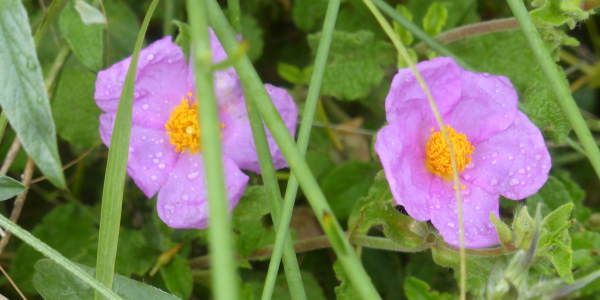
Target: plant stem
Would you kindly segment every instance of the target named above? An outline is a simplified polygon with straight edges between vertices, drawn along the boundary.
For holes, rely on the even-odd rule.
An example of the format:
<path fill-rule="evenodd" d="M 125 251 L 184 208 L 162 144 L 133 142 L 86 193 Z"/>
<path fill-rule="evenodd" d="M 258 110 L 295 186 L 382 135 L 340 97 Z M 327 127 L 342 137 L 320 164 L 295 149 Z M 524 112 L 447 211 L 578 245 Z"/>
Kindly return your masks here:
<path fill-rule="evenodd" d="M 357 256 L 344 235 L 340 225 L 334 216 L 324 196 L 301 153 L 296 147 L 294 141 L 265 90 L 261 81 L 247 56 L 244 55 L 238 60 L 234 64 L 246 93 L 255 103 L 272 135 L 277 143 L 293 173 L 297 178 L 309 202 L 322 226 L 329 238 L 340 262 L 348 275 L 353 286 L 358 292 L 360 297 L 366 299 L 381 299 Z M 231 55 L 237 48 L 237 39 L 226 18 L 215 0 L 205 2 L 208 4 L 209 17 L 215 31 L 227 53 Z"/>
<path fill-rule="evenodd" d="M 367 6 L 390 39 L 405 62 L 409 67 L 427 98 L 431 110 L 434 116 L 445 143 L 448 147 L 451 162 L 452 174 L 453 188 L 455 192 L 455 198 L 457 202 L 458 231 L 459 239 L 460 275 L 459 282 L 460 300 L 466 300 L 466 277 L 467 273 L 466 264 L 466 254 L 465 247 L 463 205 L 460 179 L 458 175 L 458 171 L 454 146 L 450 139 L 444 122 L 431 92 L 419 71 L 412 60 L 403 44 L 395 33 L 391 26 L 373 3 L 372 0 L 363 0 L 363 3 Z"/>
<path fill-rule="evenodd" d="M 44 15 L 40 24 L 36 29 L 33 37 L 34 41 L 34 44 L 38 47 L 42 38 L 50 25 L 52 24 L 54 20 L 62 10 L 67 0 L 53 0 L 48 9 L 45 15 Z"/>
<path fill-rule="evenodd" d="M 300 155 L 305 155 L 309 141 L 316 110 L 319 99 L 319 95 L 322 83 L 325 66 L 328 55 L 333 33 L 340 4 L 340 0 L 330 0 L 328 6 L 325 17 L 320 41 L 319 42 L 313 70 L 311 77 L 306 100 L 299 129 L 297 142 Z M 289 235 L 289 226 L 293 212 L 294 205 L 298 189 L 298 180 L 292 173 L 287 184 L 280 221 L 275 223 L 276 232 L 276 236 L 267 274 L 267 278 L 277 273 L 284 248 L 284 244 Z"/>
<path fill-rule="evenodd" d="M 239 33 L 241 28 L 241 16 L 240 1 L 238 0 L 229 0 L 227 1 L 227 5 L 229 12 L 229 17 L 231 25 L 234 29 L 235 31 Z"/>
<path fill-rule="evenodd" d="M 119 235 L 123 196 L 126 174 L 126 166 L 128 158 L 128 152 L 132 122 L 132 106 L 135 78 L 139 55 L 149 23 L 159 1 L 153 0 L 148 9 L 137 37 L 134 49 L 119 102 L 114 128 L 119 130 L 113 130 L 108 156 L 102 196 L 96 268 L 96 278 L 108 287 L 112 286 Z M 96 292 L 95 299 L 101 299 L 101 294 Z"/>
<path fill-rule="evenodd" d="M 237 276 L 230 216 L 228 212 L 228 199 L 225 184 L 221 146 L 217 101 L 214 93 L 213 74 L 211 69 L 212 61 L 209 32 L 207 21 L 206 6 L 204 1 L 187 0 L 187 8 L 190 25 L 192 44 L 191 50 L 194 67 L 196 90 L 199 100 L 200 111 L 198 116 L 202 134 L 201 143 L 208 197 L 210 225 L 208 229 L 209 239 L 209 249 L 211 254 L 213 269 L 211 273 L 212 279 L 212 291 L 215 299 L 238 299 L 239 281 Z"/>
<path fill-rule="evenodd" d="M 100 282 L 95 279 L 89 274 L 63 256 L 58 252 L 37 238 L 27 231 L 0 214 L 0 226 L 5 229 L 42 254 L 55 262 L 61 266 L 67 271 L 79 279 L 93 288 L 108 299 L 121 299 L 119 296 Z"/>
<path fill-rule="evenodd" d="M 600 179 L 600 151 L 583 117 L 564 80 L 558 72 L 558 67 L 551 57 L 533 23 L 525 6 L 521 0 L 508 0 L 508 3 L 514 15 L 520 23 L 521 29 L 526 37 L 534 54 L 554 92 L 557 97 L 558 103 L 567 117 L 575 133 L 579 139 L 596 174 Z"/>
<path fill-rule="evenodd" d="M 162 27 L 163 34 L 164 36 L 171 35 L 173 32 L 173 23 L 172 23 L 174 15 L 175 5 L 175 0 L 166 0 L 163 2 L 164 6 L 163 18 Z"/>

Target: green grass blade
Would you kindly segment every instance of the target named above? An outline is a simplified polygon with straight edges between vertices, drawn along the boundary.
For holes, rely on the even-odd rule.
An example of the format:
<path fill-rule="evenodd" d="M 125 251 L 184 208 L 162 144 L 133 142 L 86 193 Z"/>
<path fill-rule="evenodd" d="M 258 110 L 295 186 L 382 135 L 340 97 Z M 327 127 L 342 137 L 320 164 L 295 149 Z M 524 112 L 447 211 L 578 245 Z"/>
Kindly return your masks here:
<path fill-rule="evenodd" d="M 301 153 L 296 147 L 294 142 L 271 100 L 264 88 L 263 84 L 247 56 L 243 55 L 234 65 L 237 71 L 246 93 L 255 104 L 292 170 L 309 201 L 318 219 L 325 231 L 340 262 L 350 278 L 353 286 L 358 292 L 360 297 L 366 299 L 381 299 L 367 274 L 345 236 L 339 223 L 333 214 L 318 184 Z M 210 21 L 216 33 L 228 54 L 232 55 L 238 47 L 235 34 L 216 1 L 207 1 Z"/>
<path fill-rule="evenodd" d="M 212 291 L 215 299 L 238 299 L 238 281 L 233 244 L 231 220 L 228 211 L 228 198 L 226 193 L 221 150 L 220 133 L 217 103 L 213 88 L 212 59 L 205 5 L 204 1 L 188 0 L 187 6 L 192 42 L 192 47 L 191 51 L 193 60 L 196 84 L 196 91 L 200 102 L 199 121 L 202 132 L 201 142 L 207 187 L 210 219 L 209 234 L 209 248 L 211 255 L 212 273 Z"/>
<path fill-rule="evenodd" d="M 280 218 L 282 197 L 267 140 L 263 124 L 259 114 L 255 105 L 250 99 L 251 95 L 246 95 L 246 104 L 255 145 L 257 150 L 261 172 L 265 188 L 269 196 L 271 213 L 273 224 L 279 224 Z M 291 297 L 296 300 L 306 299 L 303 283 L 295 251 L 290 237 L 287 234 L 283 248 L 283 260 L 285 273 Z M 266 300 L 271 299 L 277 278 L 277 270 L 272 271 L 270 266 L 266 277 L 262 294 L 261 299 Z"/>
<path fill-rule="evenodd" d="M 75 264 L 63 256 L 58 252 L 37 238 L 27 231 L 0 214 L 0 226 L 4 228 L 42 254 L 55 262 L 61 266 L 66 270 L 96 290 L 100 294 L 109 299 L 121 299 L 119 296 L 100 282 L 95 279 Z"/>
<path fill-rule="evenodd" d="M 531 48 L 547 79 L 551 84 L 553 90 L 557 98 L 558 102 L 569 121 L 581 143 L 596 174 L 600 179 L 600 151 L 591 132 L 588 127 L 567 85 L 558 72 L 558 67 L 550 55 L 534 25 L 525 6 L 521 0 L 507 0 L 510 8 L 520 24 L 521 28 L 529 43 Z"/>
<path fill-rule="evenodd" d="M 96 270 L 96 278 L 108 287 L 112 286 L 119 234 L 122 205 L 126 174 L 126 169 L 131 128 L 132 124 L 132 106 L 135 78 L 139 55 L 149 23 L 159 0 L 153 0 L 148 8 L 136 40 L 135 46 L 119 102 L 114 128 L 109 151 L 103 189 L 100 222 Z M 94 298 L 99 299 L 101 294 L 97 293 Z"/>
<path fill-rule="evenodd" d="M 306 100 L 298 133 L 298 149 L 303 156 L 307 149 L 318 101 L 324 73 L 326 60 L 328 56 L 338 12 L 340 4 L 340 0 L 329 1 L 325 17 L 321 37 L 316 54 L 313 72 L 311 77 Z M 279 222 L 274 222 L 276 231 L 276 236 L 268 270 L 267 277 L 263 294 L 267 287 L 268 280 L 273 280 L 276 276 L 284 249 L 284 244 L 289 238 L 289 225 L 293 212 L 294 205 L 298 189 L 298 181 L 292 173 L 287 184 L 281 216 Z"/>

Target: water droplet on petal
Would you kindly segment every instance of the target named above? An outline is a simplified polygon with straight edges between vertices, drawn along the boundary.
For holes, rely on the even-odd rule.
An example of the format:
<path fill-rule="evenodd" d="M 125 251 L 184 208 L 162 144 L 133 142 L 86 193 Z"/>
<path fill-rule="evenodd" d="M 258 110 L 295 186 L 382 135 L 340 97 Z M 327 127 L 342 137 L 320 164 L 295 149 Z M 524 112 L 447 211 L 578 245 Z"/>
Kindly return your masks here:
<path fill-rule="evenodd" d="M 195 178 L 199 175 L 199 172 L 191 172 L 193 173 L 189 173 L 187 176 L 187 178 L 191 180 Z"/>
<path fill-rule="evenodd" d="M 156 181 L 158 179 L 156 175 L 151 175 L 151 179 L 154 181 Z"/>
<path fill-rule="evenodd" d="M 518 185 L 520 183 L 518 179 L 514 178 L 513 178 L 509 181 L 509 185 L 512 186 Z"/>
<path fill-rule="evenodd" d="M 149 107 L 149 105 L 147 104 L 143 104 L 142 107 L 143 110 L 147 110 Z"/>
<path fill-rule="evenodd" d="M 165 164 L 164 163 L 160 163 L 158 166 L 159 169 L 164 169 L 165 168 Z"/>
<path fill-rule="evenodd" d="M 455 227 L 455 224 L 453 222 L 449 222 L 447 223 L 448 227 L 453 228 Z"/>
<path fill-rule="evenodd" d="M 150 61 L 154 59 L 154 54 L 150 54 L 147 56 L 147 60 Z"/>
<path fill-rule="evenodd" d="M 491 178 L 490 185 L 494 186 L 498 184 L 498 180 L 494 178 L 492 180 Z"/>
<path fill-rule="evenodd" d="M 525 169 L 521 168 L 518 170 L 519 175 L 520 174 L 525 174 Z"/>

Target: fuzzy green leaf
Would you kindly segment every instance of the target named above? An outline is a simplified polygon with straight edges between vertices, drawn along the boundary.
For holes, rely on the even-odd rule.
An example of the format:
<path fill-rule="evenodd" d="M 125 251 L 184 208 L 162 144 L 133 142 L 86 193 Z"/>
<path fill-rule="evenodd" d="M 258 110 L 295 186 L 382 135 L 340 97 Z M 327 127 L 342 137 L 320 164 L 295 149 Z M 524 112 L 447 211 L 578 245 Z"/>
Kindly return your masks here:
<path fill-rule="evenodd" d="M 408 300 L 447 300 L 454 299 L 452 295 L 445 293 L 441 293 L 432 289 L 426 282 L 412 276 L 410 276 L 405 279 L 404 284 L 404 288 L 405 294 Z"/>
<path fill-rule="evenodd" d="M 571 29 L 574 28 L 577 22 L 587 19 L 589 16 L 589 12 L 583 10 L 583 0 L 532 0 L 532 7 L 537 7 L 530 12 L 533 19 L 540 24 L 552 26 L 560 26 L 566 23 Z"/>
<path fill-rule="evenodd" d="M 310 32 L 319 26 L 323 19 L 326 11 L 327 5 L 327 0 L 294 0 L 292 8 L 292 18 L 297 27 L 301 29 L 306 32 Z"/>
<path fill-rule="evenodd" d="M 338 218 L 343 220 L 347 218 L 351 212 L 358 199 L 366 195 L 373 182 L 373 179 L 377 172 L 377 168 L 373 164 L 357 161 L 348 161 L 336 167 L 324 176 L 320 183 L 324 193 L 333 211 Z"/>
<path fill-rule="evenodd" d="M 249 255 L 255 250 L 263 247 L 272 244 L 274 240 L 274 232 L 268 223 L 270 208 L 270 203 L 267 194 L 262 186 L 252 186 L 247 189 L 245 194 L 236 207 L 233 214 L 233 226 L 234 230 L 237 234 L 238 252 L 242 257 Z"/>
<path fill-rule="evenodd" d="M 193 279 L 191 270 L 186 259 L 178 255 L 176 255 L 170 263 L 160 269 L 160 274 L 168 289 L 168 290 L 182 299 L 190 299 L 193 289 Z"/>
<path fill-rule="evenodd" d="M 75 1 L 70 1 L 65 7 L 60 15 L 58 24 L 61 33 L 77 58 L 86 67 L 94 71 L 101 69 L 103 60 L 103 26 L 100 24 L 86 24 L 75 8 Z"/>
<path fill-rule="evenodd" d="M 21 0 L 2 0 L 0 5 L 0 56 L 0 105 L 11 126 L 17 133 L 25 150 L 34 161 L 43 174 L 56 186 L 64 188 L 65 182 L 56 142 L 56 133 L 40 65 L 37 57 L 26 11 Z"/>
<path fill-rule="evenodd" d="M 439 34 L 442 30 L 447 22 L 448 16 L 448 11 L 445 5 L 439 2 L 433 2 L 428 8 L 426 13 L 423 18 L 422 22 L 424 31 L 431 36 L 435 36 Z"/>
<path fill-rule="evenodd" d="M 535 231 L 533 218 L 531 217 L 526 206 L 522 206 L 519 210 L 513 220 L 512 227 L 514 234 L 514 243 L 516 247 L 524 250 L 529 249 L 529 247 L 533 238 L 534 232 Z"/>
<path fill-rule="evenodd" d="M 82 0 L 75 0 L 75 8 L 79 14 L 81 19 L 85 25 L 97 24 L 106 24 L 107 20 L 100 10 L 93 6 Z"/>
<path fill-rule="evenodd" d="M 519 105 L 538 127 L 549 132 L 554 138 L 561 139 L 566 137 L 570 130 L 570 125 L 560 107 L 550 84 L 546 79 L 525 38 L 520 30 L 497 32 L 471 37 L 448 45 L 449 49 L 477 70 L 509 77 L 519 94 Z M 564 84 L 568 84 L 565 79 Z"/>
<path fill-rule="evenodd" d="M 500 241 L 503 246 L 507 246 L 511 244 L 513 236 L 512 231 L 509 226 L 497 217 L 496 216 L 496 215 L 491 213 L 490 215 L 490 219 L 491 221 L 494 225 L 498 234 L 499 238 Z"/>
<path fill-rule="evenodd" d="M 10 177 L 6 176 L 0 175 L 0 202 L 11 198 L 19 194 L 25 190 L 25 188 L 22 183 Z"/>
<path fill-rule="evenodd" d="M 68 300 L 93 299 L 93 289 L 77 278 L 49 259 L 41 259 L 35 265 L 35 274 L 33 274 L 33 284 L 40 295 L 47 300 Z M 126 300 L 148 299 L 165 300 L 176 300 L 178 298 L 152 286 L 128 278 L 117 274 L 113 286 L 113 290 Z M 94 269 L 83 265 L 79 266 L 90 275 L 94 275 Z"/>
<path fill-rule="evenodd" d="M 295 84 L 306 84 L 305 79 L 301 69 L 299 67 L 289 64 L 281 62 L 280 61 L 277 65 L 277 71 L 280 77 L 289 82 Z"/>
<path fill-rule="evenodd" d="M 377 86 L 383 78 L 384 74 L 384 68 L 393 64 L 394 58 L 391 46 L 389 43 L 376 39 L 373 33 L 363 30 L 354 32 L 334 31 L 330 52 L 323 79 L 322 94 L 335 97 L 341 100 L 355 100 L 367 96 L 373 88 Z M 320 33 L 308 35 L 308 42 L 314 54 L 320 37 Z"/>
<path fill-rule="evenodd" d="M 81 149 L 93 147 L 100 142 L 99 131 L 98 133 L 100 109 L 95 105 L 93 98 L 95 83 L 95 74 L 84 68 L 72 60 L 62 70 L 54 99 L 52 103 L 52 109 L 59 136 L 77 148 Z"/>
<path fill-rule="evenodd" d="M 401 40 L 403 44 L 407 46 L 411 45 L 414 40 L 414 38 L 412 34 L 400 24 L 394 21 L 393 24 L 394 31 L 397 33 Z M 398 4 L 396 7 L 396 11 L 401 15 L 407 19 L 407 20 L 412 21 L 413 18 L 411 12 L 404 5 Z"/>
<path fill-rule="evenodd" d="M 570 217 L 574 206 L 571 202 L 561 206 L 545 216 L 542 222 L 542 230 L 538 244 L 538 254 L 546 257 L 550 260 L 557 272 L 564 281 L 569 282 L 573 282 L 572 267 L 572 259 L 571 238 L 568 229 L 570 226 Z"/>

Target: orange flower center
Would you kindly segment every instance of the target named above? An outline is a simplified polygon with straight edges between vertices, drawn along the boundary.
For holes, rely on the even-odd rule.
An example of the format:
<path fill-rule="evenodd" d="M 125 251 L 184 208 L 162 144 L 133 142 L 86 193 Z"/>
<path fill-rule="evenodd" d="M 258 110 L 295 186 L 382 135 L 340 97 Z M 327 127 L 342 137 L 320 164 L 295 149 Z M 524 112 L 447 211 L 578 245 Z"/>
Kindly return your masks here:
<path fill-rule="evenodd" d="M 188 97 L 184 97 L 179 105 L 172 111 L 168 120 L 165 124 L 165 128 L 168 134 L 170 142 L 175 148 L 176 152 L 188 151 L 192 153 L 196 153 L 200 151 L 200 147 L 201 131 L 198 120 L 198 106 L 196 103 L 190 104 L 191 100 L 191 93 L 186 96 Z"/>
<path fill-rule="evenodd" d="M 435 174 L 446 179 L 452 178 L 452 170 L 450 150 L 441 131 L 434 131 L 432 128 L 432 133 L 426 144 L 426 157 L 425 161 L 427 169 L 434 174 Z M 470 142 L 465 134 L 456 131 L 450 126 L 446 124 L 445 128 L 453 147 L 458 172 L 462 172 L 471 161 L 471 155 L 475 148 Z"/>

